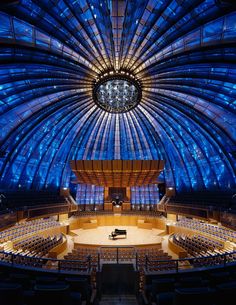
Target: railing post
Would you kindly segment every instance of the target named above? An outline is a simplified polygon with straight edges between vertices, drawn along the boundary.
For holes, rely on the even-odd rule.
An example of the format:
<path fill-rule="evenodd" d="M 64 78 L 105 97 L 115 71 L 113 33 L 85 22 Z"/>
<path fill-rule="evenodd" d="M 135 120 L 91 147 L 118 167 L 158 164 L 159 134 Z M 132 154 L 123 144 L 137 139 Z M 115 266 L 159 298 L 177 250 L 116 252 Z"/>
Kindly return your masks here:
<path fill-rule="evenodd" d="M 119 249 L 117 246 L 116 250 L 117 248 L 117 265 L 119 262 L 119 256 L 118 258 L 119 252 L 118 253 Z"/>
<path fill-rule="evenodd" d="M 101 268 L 100 267 L 100 253 L 98 249 L 97 258 L 98 270 L 99 272 Z"/>
<path fill-rule="evenodd" d="M 11 254 L 11 263 L 13 266 L 14 260 L 14 254 L 11 253 L 10 256 Z"/>
<path fill-rule="evenodd" d="M 91 255 L 88 255 L 88 266 L 90 272 L 91 269 Z"/>
<path fill-rule="evenodd" d="M 58 271 L 62 270 L 61 269 L 61 260 L 58 260 Z"/>
<path fill-rule="evenodd" d="M 176 273 L 178 273 L 179 269 L 179 263 L 178 265 L 179 260 L 176 260 Z"/>
<path fill-rule="evenodd" d="M 148 269 L 148 257 L 146 253 L 145 258 L 145 268 L 147 272 Z"/>

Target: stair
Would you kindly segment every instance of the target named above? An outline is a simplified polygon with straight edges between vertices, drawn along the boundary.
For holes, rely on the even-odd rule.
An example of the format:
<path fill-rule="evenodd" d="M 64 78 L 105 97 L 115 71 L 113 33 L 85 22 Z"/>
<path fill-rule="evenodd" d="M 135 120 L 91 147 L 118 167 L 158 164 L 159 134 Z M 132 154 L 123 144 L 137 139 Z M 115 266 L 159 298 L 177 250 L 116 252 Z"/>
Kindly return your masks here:
<path fill-rule="evenodd" d="M 102 297 L 100 301 L 99 300 L 99 305 L 138 305 L 138 303 L 135 295 L 102 295 Z"/>

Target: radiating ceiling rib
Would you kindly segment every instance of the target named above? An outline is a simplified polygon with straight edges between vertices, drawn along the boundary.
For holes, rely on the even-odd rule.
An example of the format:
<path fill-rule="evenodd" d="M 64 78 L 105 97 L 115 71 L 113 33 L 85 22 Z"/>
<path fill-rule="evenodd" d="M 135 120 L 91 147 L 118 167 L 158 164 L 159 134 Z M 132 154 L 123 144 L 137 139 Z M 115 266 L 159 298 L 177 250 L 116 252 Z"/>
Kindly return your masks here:
<path fill-rule="evenodd" d="M 236 31 L 235 22 L 236 14 L 235 7 L 229 5 L 221 6 L 221 1 L 209 0 L 179 1 L 163 0 L 159 1 L 145 0 L 136 1 L 114 0 L 109 1 L 83 0 L 79 1 L 65 0 L 21 0 L 18 4 L 4 9 L 0 14 L 0 151 L 6 152 L 6 157 L 0 160 L 0 183 L 5 187 L 16 188 L 20 187 L 35 188 L 69 186 L 72 179 L 69 164 L 70 159 L 166 159 L 165 168 L 162 176 L 167 185 L 175 186 L 177 191 L 207 189 L 229 189 L 236 186 L 236 167 L 235 163 L 236 139 L 235 109 L 236 63 L 235 54 Z M 113 114 L 103 111 L 94 103 L 92 93 L 95 79 L 106 70 L 120 70 L 132 72 L 141 81 L 143 98 L 138 106 L 126 113 Z"/>

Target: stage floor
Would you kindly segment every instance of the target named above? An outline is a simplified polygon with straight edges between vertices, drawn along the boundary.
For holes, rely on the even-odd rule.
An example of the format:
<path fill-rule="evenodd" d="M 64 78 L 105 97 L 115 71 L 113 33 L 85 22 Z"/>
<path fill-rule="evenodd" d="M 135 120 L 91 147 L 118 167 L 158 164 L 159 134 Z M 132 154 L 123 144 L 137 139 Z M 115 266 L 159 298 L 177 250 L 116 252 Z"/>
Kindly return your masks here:
<path fill-rule="evenodd" d="M 141 229 L 135 226 L 101 226 L 94 229 L 84 229 L 70 230 L 77 236 L 73 236 L 74 243 L 79 244 L 85 245 L 100 246 L 139 246 L 150 245 L 161 244 L 163 237 L 158 236 L 164 232 L 163 230 L 154 229 L 150 230 L 146 229 Z M 127 232 L 127 236 L 126 238 L 122 236 L 118 236 L 116 240 L 109 239 L 110 233 L 116 229 L 114 228 L 121 229 L 125 229 Z"/>

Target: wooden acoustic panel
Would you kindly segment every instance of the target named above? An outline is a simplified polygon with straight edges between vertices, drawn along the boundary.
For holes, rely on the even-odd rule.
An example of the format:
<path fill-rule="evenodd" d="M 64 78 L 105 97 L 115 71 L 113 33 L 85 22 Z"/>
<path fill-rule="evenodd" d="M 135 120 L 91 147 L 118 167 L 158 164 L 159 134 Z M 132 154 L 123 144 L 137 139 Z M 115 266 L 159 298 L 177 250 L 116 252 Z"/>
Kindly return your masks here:
<path fill-rule="evenodd" d="M 77 180 L 73 183 L 89 184 L 107 187 L 119 187 L 140 186 L 144 185 L 157 183 L 157 179 L 160 173 L 164 168 L 164 160 L 71 160 L 70 164 L 72 171 L 76 174 Z"/>

